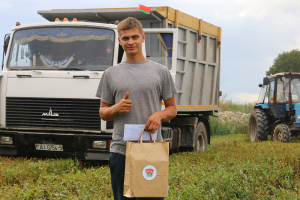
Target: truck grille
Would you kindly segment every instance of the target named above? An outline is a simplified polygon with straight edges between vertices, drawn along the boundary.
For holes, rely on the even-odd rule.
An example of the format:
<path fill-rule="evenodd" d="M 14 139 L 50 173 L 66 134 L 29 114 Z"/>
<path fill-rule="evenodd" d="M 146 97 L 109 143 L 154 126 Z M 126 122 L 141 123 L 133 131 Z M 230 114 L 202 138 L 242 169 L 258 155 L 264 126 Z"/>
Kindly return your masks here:
<path fill-rule="evenodd" d="M 54 129 L 61 129 L 70 131 L 75 130 L 85 130 L 100 131 L 100 122 L 99 111 L 100 99 L 71 99 L 49 98 L 6 98 L 6 124 L 8 128 L 31 128 Z M 51 117 L 50 107 L 52 111 L 52 115 Z M 57 114 L 60 116 L 55 116 Z"/>

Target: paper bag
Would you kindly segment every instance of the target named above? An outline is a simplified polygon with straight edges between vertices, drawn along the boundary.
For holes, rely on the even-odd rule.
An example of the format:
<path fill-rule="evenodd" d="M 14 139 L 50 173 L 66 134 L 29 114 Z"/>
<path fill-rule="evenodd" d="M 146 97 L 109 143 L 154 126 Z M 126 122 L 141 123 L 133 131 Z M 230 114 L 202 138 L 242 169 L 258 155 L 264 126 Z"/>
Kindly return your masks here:
<path fill-rule="evenodd" d="M 142 131 L 140 142 L 127 142 L 126 153 L 125 167 L 124 184 L 124 193 L 123 193 L 125 197 L 168 197 L 168 185 L 169 163 L 169 142 L 157 142 L 143 143 L 142 139 L 143 137 L 143 133 Z"/>

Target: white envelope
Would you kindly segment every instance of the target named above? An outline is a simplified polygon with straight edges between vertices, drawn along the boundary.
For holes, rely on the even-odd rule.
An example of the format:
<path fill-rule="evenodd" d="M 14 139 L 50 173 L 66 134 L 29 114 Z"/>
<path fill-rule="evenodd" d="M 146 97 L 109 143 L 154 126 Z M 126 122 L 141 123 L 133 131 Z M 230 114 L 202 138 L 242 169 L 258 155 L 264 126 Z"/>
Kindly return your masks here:
<path fill-rule="evenodd" d="M 142 130 L 145 128 L 146 124 L 125 124 L 124 131 L 124 136 L 123 140 L 126 141 L 138 141 L 141 135 Z M 146 131 L 144 131 L 143 141 L 150 141 L 150 132 Z M 152 133 L 152 139 L 154 135 L 155 141 L 157 138 L 157 130 L 153 135 Z"/>

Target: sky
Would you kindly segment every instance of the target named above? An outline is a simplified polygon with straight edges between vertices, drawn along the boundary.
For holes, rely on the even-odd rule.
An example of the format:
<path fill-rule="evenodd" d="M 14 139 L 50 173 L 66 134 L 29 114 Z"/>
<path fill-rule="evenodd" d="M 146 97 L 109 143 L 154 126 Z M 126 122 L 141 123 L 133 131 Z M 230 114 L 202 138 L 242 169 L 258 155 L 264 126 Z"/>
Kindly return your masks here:
<path fill-rule="evenodd" d="M 300 0 L 253 0 L 249 1 L 245 0 L 173 0 L 147 0 L 139 1 L 133 0 L 129 1 L 119 0 L 104 1 L 98 0 L 74 1 L 66 0 L 50 0 L 46 1 L 36 0 L 0 0 L 0 45 L 3 46 L 3 39 L 5 34 L 10 32 L 17 21 L 21 22 L 21 25 L 48 21 L 36 13 L 40 10 L 63 9 L 113 8 L 137 7 L 139 3 L 149 7 L 162 6 L 168 6 L 213 24 L 222 28 L 221 55 L 221 90 L 223 95 L 221 99 L 231 100 L 238 103 L 244 103 L 256 101 L 260 90 L 257 84 L 262 83 L 263 78 L 277 56 L 284 51 L 289 51 L 300 48 Z M 1 47 L 0 55 L 4 54 Z"/>

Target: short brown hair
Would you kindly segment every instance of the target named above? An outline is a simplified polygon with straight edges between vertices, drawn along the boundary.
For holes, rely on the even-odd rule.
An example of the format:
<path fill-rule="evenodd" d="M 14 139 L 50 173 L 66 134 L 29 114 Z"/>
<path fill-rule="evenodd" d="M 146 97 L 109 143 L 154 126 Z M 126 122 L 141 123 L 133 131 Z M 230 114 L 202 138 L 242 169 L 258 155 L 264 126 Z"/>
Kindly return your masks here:
<path fill-rule="evenodd" d="M 127 30 L 135 28 L 137 28 L 142 35 L 144 34 L 142 24 L 137 19 L 132 17 L 129 17 L 125 19 L 120 22 L 117 27 L 118 32 L 119 36 L 121 35 L 121 31 L 123 30 Z"/>

